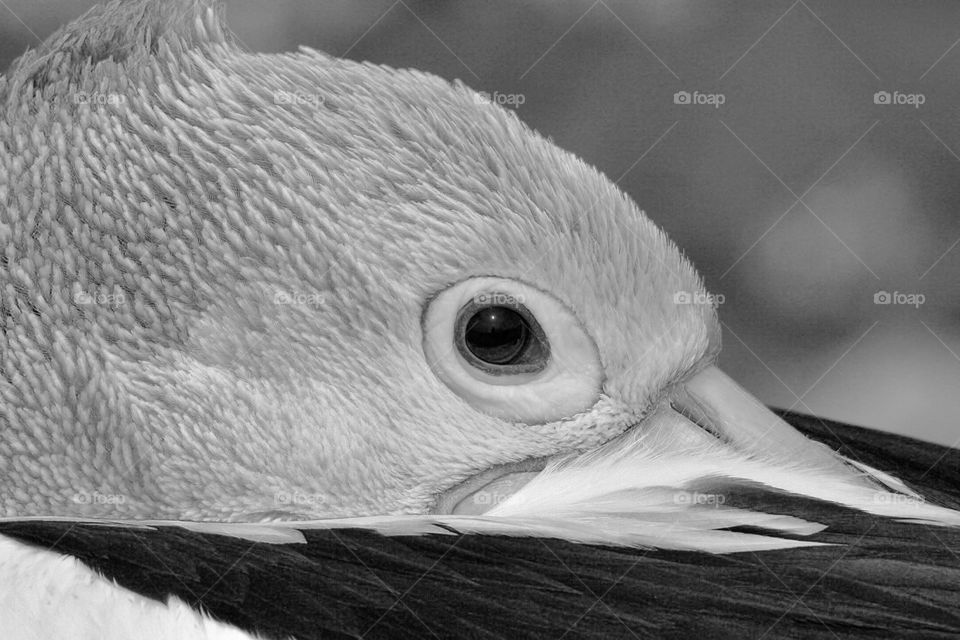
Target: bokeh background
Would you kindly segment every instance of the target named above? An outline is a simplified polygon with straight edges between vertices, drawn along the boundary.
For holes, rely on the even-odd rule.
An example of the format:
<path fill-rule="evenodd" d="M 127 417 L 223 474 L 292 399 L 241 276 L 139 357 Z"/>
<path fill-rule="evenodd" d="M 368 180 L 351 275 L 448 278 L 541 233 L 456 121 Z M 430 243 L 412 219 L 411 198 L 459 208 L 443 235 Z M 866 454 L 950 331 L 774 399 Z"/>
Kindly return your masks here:
<path fill-rule="evenodd" d="M 960 3 L 802 0 L 731 2 L 715 0 L 327 0 L 228 0 L 227 19 L 247 49 L 260 52 L 288 51 L 304 45 L 349 58 L 425 70 L 467 84 L 509 104 L 531 126 L 605 171 L 692 257 L 713 292 L 725 296 L 720 311 L 724 327 L 723 367 L 767 403 L 954 445 L 960 440 L 960 131 Z M 0 67 L 94 4 L 87 0 L 3 0 L 0 4 Z M 891 304 L 876 304 L 877 292 L 889 292 Z M 676 102 L 676 92 L 691 93 L 690 105 Z"/>

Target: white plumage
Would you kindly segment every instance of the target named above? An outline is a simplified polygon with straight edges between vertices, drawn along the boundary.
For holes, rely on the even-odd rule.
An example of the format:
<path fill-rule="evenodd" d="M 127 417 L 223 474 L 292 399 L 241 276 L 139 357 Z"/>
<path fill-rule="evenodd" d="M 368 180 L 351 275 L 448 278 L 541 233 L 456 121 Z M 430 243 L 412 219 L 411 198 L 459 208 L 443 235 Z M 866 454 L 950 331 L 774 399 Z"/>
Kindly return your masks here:
<path fill-rule="evenodd" d="M 827 523 L 734 502 L 740 492 L 839 505 L 886 518 L 947 527 L 960 527 L 960 512 L 933 504 L 895 477 L 807 439 L 729 380 L 713 365 L 720 347 L 719 323 L 696 271 L 655 225 L 604 176 L 525 127 L 514 115 L 478 100 L 470 89 L 425 74 L 339 60 L 312 50 L 269 56 L 242 53 L 207 2 L 138 0 L 97 9 L 22 57 L 0 81 L 0 239 L 4 250 L 0 282 L 0 509 L 7 523 L 59 519 L 143 532 L 166 526 L 280 545 L 304 543 L 309 529 L 368 528 L 393 536 L 452 533 L 554 538 L 580 543 L 726 553 L 812 547 Z M 0 537 L 0 611 L 14 637 L 173 637 L 240 638 L 244 634 L 203 617 L 181 601 L 151 602 L 113 585 L 72 559 Z M 279 99 L 286 91 L 315 97 L 307 102 Z"/>

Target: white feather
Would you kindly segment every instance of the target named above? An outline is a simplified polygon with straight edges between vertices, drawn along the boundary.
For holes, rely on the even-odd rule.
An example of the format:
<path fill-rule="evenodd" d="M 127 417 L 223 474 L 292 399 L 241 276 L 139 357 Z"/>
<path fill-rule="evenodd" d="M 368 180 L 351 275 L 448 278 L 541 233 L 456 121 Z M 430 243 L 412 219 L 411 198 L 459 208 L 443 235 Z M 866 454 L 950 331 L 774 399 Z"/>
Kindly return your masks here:
<path fill-rule="evenodd" d="M 834 503 L 876 515 L 925 524 L 960 527 L 960 512 L 930 504 L 894 476 L 833 454 L 843 465 L 819 465 L 797 455 L 798 462 L 785 462 L 783 458 L 738 448 L 720 440 L 705 436 L 676 413 L 657 421 L 654 428 L 634 429 L 618 439 L 588 453 L 555 461 L 518 491 L 499 502 L 483 515 L 396 515 L 265 523 L 236 523 L 157 521 L 115 522 L 124 526 L 176 526 L 199 532 L 231 536 L 259 542 L 284 544 L 305 542 L 301 529 L 367 528 L 393 536 L 459 533 L 554 538 L 584 543 L 728 553 L 810 546 L 822 543 L 794 539 L 822 531 L 826 525 L 783 514 L 765 513 L 726 504 L 738 489 L 762 489 Z M 728 531 L 738 526 L 770 531 L 769 535 Z"/>
<path fill-rule="evenodd" d="M 172 597 L 164 603 L 134 593 L 101 576 L 76 559 L 0 536 L 0 627 L 3 640 L 126 640 L 133 638 L 148 640 L 252 640 L 259 637 L 212 619 L 195 610 L 178 598 Z"/>
<path fill-rule="evenodd" d="M 301 528 L 358 526 L 372 528 L 389 535 L 450 532 L 549 537 L 586 543 L 696 550 L 718 553 L 810 546 L 818 543 L 779 537 L 777 533 L 803 537 L 823 530 L 825 525 L 785 515 L 764 513 L 726 505 L 728 496 L 738 489 L 761 489 L 828 502 L 884 517 L 943 526 L 960 526 L 960 512 L 928 503 L 898 478 L 830 452 L 834 463 L 818 464 L 815 457 L 795 456 L 799 463 L 759 451 L 746 451 L 718 439 L 706 437 L 680 415 L 663 416 L 652 429 L 635 429 L 617 440 L 588 453 L 555 461 L 526 485 L 481 516 L 434 515 L 344 519 L 297 524 Z M 725 530 L 736 526 L 770 530 L 771 535 L 750 534 Z M 823 446 L 808 440 L 811 447 Z"/>
<path fill-rule="evenodd" d="M 599 512 L 644 514 L 661 509 L 683 511 L 686 505 L 699 503 L 689 495 L 691 491 L 707 491 L 702 487 L 754 486 L 758 485 L 782 492 L 835 503 L 877 515 L 946 526 L 960 526 L 960 512 L 930 504 L 893 476 L 834 454 L 847 465 L 830 468 L 801 462 L 793 464 L 752 452 L 745 452 L 718 440 L 693 440 L 684 438 L 683 417 L 661 420 L 655 430 L 633 430 L 623 438 L 582 456 L 559 461 L 549 466 L 519 491 L 489 511 L 486 515 L 502 517 L 561 516 L 576 519 Z M 701 501 L 723 508 L 722 493 L 713 500 L 708 495 Z"/>

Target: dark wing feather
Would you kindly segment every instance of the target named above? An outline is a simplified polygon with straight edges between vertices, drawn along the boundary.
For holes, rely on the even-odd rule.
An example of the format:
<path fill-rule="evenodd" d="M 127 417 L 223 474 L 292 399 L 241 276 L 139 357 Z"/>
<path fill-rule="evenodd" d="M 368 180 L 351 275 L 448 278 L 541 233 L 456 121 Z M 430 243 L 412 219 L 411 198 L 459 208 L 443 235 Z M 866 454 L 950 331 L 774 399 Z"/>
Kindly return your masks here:
<path fill-rule="evenodd" d="M 776 412 L 807 436 L 824 443 L 851 459 L 864 463 L 896 476 L 917 490 L 932 502 L 952 508 L 960 508 L 960 449 L 944 447 L 907 437 L 843 424 L 811 416 L 783 411 Z"/>
<path fill-rule="evenodd" d="M 130 589 L 161 600 L 172 594 L 233 625 L 271 637 L 324 638 L 624 638 L 645 637 L 774 638 L 785 637 L 862 638 L 885 637 L 943 638 L 960 636 L 960 532 L 953 529 L 897 522 L 817 502 L 758 490 L 739 490 L 728 498 L 735 503 L 827 523 L 830 527 L 813 538 L 835 546 L 719 556 L 692 552 L 622 550 L 549 540 L 470 536 L 388 538 L 363 530 L 305 531 L 308 544 L 271 545 L 166 527 L 150 531 L 53 522 L 1 523 L 0 533 L 75 556 Z M 895 474 L 929 498 L 946 506 L 960 506 L 960 453 L 931 444 L 788 413 L 790 423 L 854 459 Z"/>

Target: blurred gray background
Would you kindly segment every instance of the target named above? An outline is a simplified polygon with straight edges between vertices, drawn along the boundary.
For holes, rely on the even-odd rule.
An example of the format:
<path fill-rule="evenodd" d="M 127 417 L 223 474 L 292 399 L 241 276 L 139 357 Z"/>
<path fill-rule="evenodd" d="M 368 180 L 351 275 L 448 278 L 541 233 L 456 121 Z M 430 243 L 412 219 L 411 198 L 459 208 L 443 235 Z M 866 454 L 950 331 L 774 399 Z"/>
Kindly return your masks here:
<path fill-rule="evenodd" d="M 724 302 L 720 309 L 726 343 L 720 364 L 767 403 L 955 445 L 960 439 L 960 180 L 960 3 L 954 2 L 640 0 L 478 0 L 474 1 L 354 0 L 227 1 L 227 19 L 247 49 L 275 53 L 304 45 L 349 58 L 426 70 L 496 96 L 515 96 L 517 114 L 534 128 L 606 172 L 686 251 Z M 0 67 L 94 4 L 88 0 L 3 0 L 0 4 Z M 876 304 L 877 292 L 889 292 L 890 304 Z"/>

